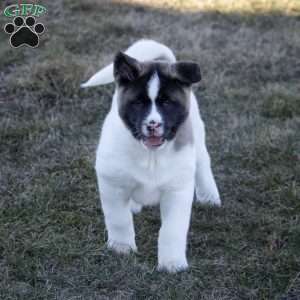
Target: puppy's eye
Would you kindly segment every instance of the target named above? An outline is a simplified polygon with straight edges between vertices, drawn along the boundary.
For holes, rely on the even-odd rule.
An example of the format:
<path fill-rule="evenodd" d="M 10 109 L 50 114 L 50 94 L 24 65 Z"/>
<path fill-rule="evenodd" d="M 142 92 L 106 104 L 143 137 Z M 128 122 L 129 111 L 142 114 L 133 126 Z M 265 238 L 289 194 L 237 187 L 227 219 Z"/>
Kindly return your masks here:
<path fill-rule="evenodd" d="M 163 99 L 159 99 L 161 100 L 159 101 L 161 105 L 165 106 L 169 106 L 171 104 L 171 100 L 170 100 L 167 98 L 161 98 Z"/>
<path fill-rule="evenodd" d="M 143 100 L 139 99 L 136 100 L 132 102 L 134 105 L 143 105 L 144 104 Z"/>

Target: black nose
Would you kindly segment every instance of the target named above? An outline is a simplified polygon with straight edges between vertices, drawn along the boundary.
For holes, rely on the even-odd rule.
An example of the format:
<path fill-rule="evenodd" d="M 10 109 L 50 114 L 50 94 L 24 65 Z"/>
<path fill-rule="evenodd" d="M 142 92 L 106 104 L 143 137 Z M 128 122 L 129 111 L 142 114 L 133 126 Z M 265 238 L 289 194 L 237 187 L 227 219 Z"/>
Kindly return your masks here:
<path fill-rule="evenodd" d="M 157 122 L 153 120 L 151 120 L 147 125 L 147 130 L 150 131 L 155 131 L 153 130 L 157 129 L 162 126 L 162 123 L 161 122 Z"/>

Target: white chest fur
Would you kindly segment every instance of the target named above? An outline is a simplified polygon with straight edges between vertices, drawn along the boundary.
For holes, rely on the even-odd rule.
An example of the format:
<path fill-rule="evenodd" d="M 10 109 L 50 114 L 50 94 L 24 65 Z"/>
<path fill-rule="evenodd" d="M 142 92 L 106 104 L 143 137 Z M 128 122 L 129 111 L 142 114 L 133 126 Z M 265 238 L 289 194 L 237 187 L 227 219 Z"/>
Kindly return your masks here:
<path fill-rule="evenodd" d="M 175 149 L 173 142 L 168 143 L 161 149 L 154 150 L 146 149 L 141 143 L 134 139 L 129 131 L 121 121 L 114 106 L 106 119 L 103 128 L 99 146 L 97 151 L 96 168 L 104 177 L 108 177 L 117 185 L 126 186 L 131 192 L 134 200 L 144 205 L 151 204 L 158 202 L 160 191 L 170 189 L 183 184 L 195 177 L 196 159 L 196 151 L 194 145 L 190 144 L 178 150 Z"/>

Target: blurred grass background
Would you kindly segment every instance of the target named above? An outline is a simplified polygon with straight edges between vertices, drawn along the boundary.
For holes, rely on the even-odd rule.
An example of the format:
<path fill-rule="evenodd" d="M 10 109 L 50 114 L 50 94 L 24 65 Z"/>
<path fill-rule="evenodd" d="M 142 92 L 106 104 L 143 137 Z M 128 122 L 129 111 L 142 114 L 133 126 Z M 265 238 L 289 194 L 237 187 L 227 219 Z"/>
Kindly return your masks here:
<path fill-rule="evenodd" d="M 231 299 L 300 299 L 300 204 L 299 199 L 300 161 L 300 2 L 296 0 L 249 0 L 157 1 L 54 0 L 41 2 L 49 9 L 47 15 L 40 18 L 47 30 L 38 49 L 20 48 L 11 50 L 4 30 L 0 34 L 0 287 L 0 299 Z M 172 275 L 156 272 L 157 235 L 160 223 L 158 208 L 148 208 L 135 218 L 138 254 L 127 257 L 115 255 L 105 248 L 106 237 L 93 168 L 96 147 L 103 119 L 110 106 L 112 86 L 81 90 L 78 85 L 103 66 L 112 61 L 115 53 L 141 38 L 151 38 L 164 43 L 173 49 L 178 59 L 196 60 L 202 68 L 203 80 L 195 89 L 207 130 L 207 141 L 224 204 L 221 209 L 194 205 L 188 247 L 190 271 Z M 1 8 L 14 3 L 13 1 L 2 1 Z M 8 20 L 2 15 L 0 19 L 2 28 Z"/>

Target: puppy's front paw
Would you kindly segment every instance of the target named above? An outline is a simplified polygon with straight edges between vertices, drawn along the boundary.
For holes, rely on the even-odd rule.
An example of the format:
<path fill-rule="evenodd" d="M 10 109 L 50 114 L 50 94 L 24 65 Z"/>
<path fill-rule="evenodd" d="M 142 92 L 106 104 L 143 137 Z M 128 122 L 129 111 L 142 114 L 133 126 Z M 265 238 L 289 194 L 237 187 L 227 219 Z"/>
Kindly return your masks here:
<path fill-rule="evenodd" d="M 131 251 L 136 252 L 137 250 L 137 248 L 135 244 L 129 244 L 117 242 L 118 241 L 109 240 L 107 244 L 109 249 L 113 250 L 114 251 L 119 254 L 129 254 Z"/>
<path fill-rule="evenodd" d="M 208 204 L 217 206 L 221 206 L 221 201 L 220 196 L 218 190 L 215 186 L 208 188 L 200 186 L 196 186 L 196 201 L 204 204 Z"/>
<path fill-rule="evenodd" d="M 188 264 L 186 260 L 187 259 L 169 259 L 171 260 L 161 261 L 159 262 L 158 269 L 160 271 L 166 271 L 170 273 L 175 273 L 183 271 L 187 269 L 188 269 Z"/>

